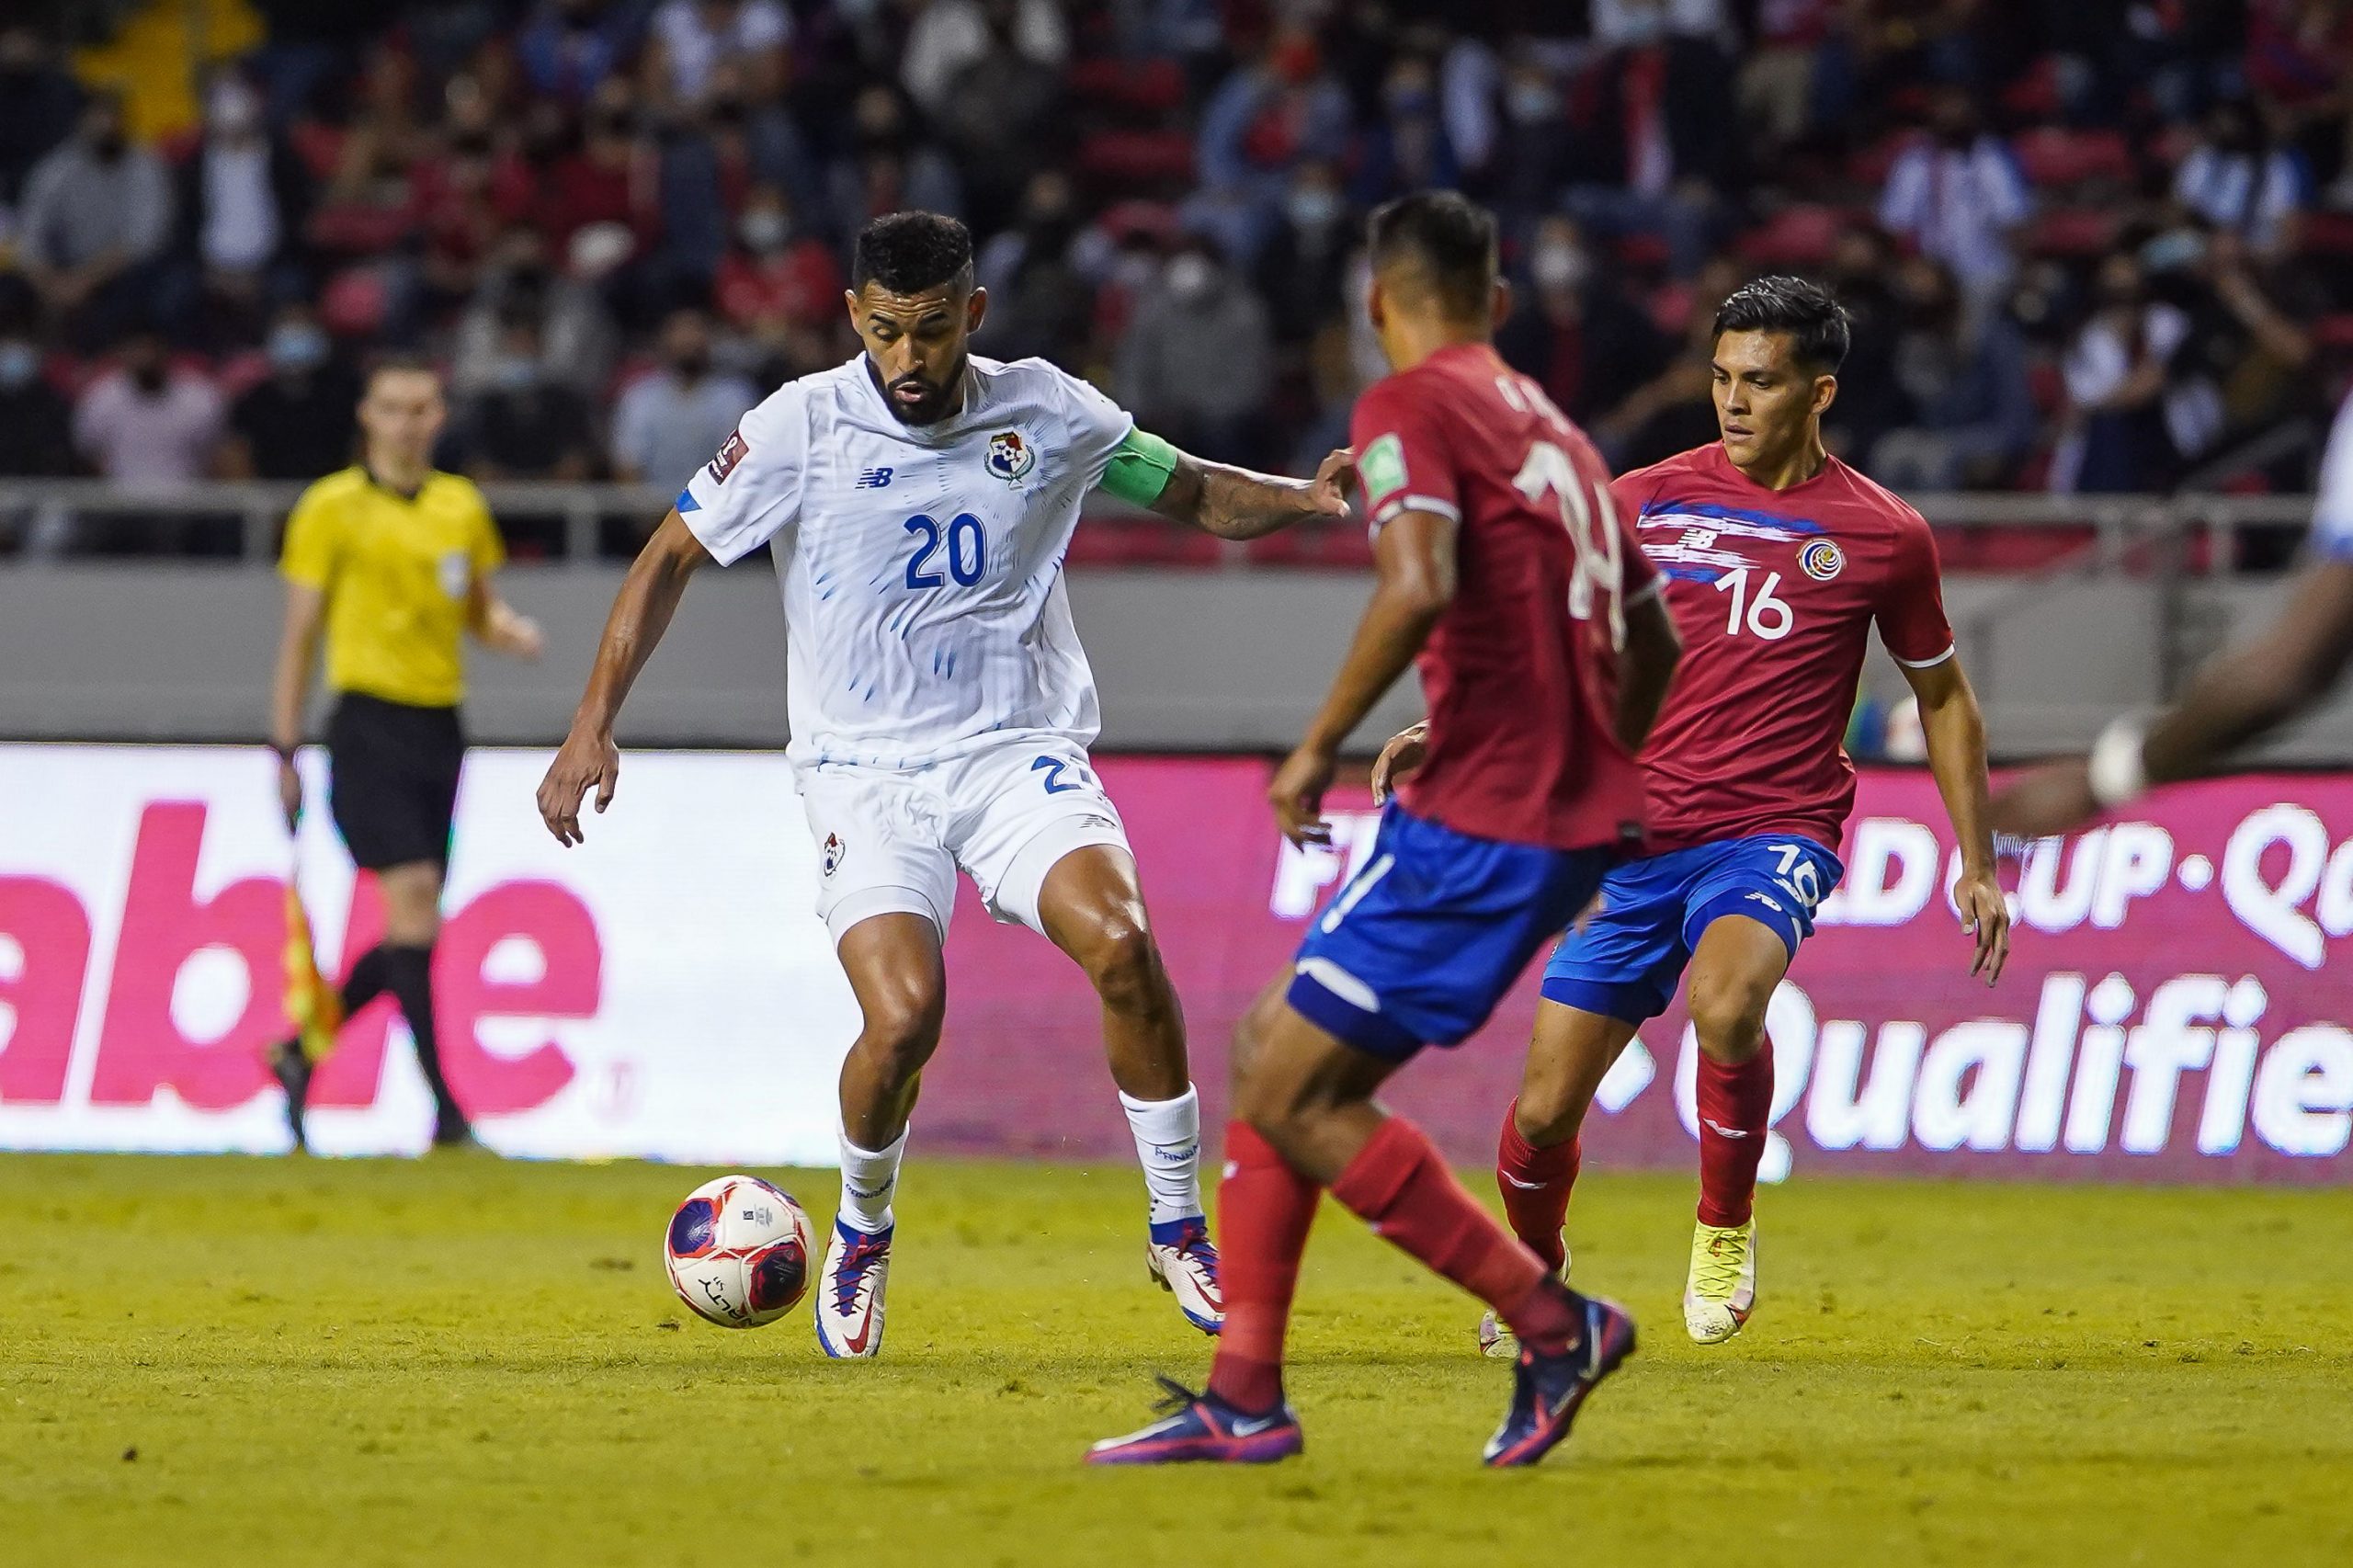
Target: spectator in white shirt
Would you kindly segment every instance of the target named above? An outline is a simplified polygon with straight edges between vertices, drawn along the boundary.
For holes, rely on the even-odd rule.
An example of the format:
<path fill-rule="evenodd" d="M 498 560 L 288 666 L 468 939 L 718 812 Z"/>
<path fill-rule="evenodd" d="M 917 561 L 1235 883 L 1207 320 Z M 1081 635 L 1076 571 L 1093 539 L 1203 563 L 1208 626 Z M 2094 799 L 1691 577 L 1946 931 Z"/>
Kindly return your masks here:
<path fill-rule="evenodd" d="M 932 0 L 915 17 L 908 32 L 900 78 L 908 94 L 929 115 L 945 110 L 950 85 L 961 70 L 990 52 L 993 18 L 1022 55 L 1037 64 L 1059 68 L 1070 51 L 1068 33 L 1060 7 L 1049 0 Z"/>
<path fill-rule="evenodd" d="M 2306 172 L 2295 152 L 2274 144 L 2257 106 L 2245 98 L 2219 102 L 2208 116 L 2200 139 L 2179 165 L 2173 186 L 2174 199 L 2217 228 L 2235 232 L 2266 256 L 2278 253 L 2289 233 L 2292 216 L 2310 203 L 2311 192 Z"/>
<path fill-rule="evenodd" d="M 615 477 L 624 482 L 682 485 L 698 466 L 710 461 L 760 395 L 748 381 L 733 374 L 713 373 L 711 333 L 708 319 L 699 310 L 680 309 L 666 320 L 662 335 L 663 368 L 632 382 L 620 395 L 613 418 L 611 458 Z"/>
<path fill-rule="evenodd" d="M 125 488 L 163 491 L 210 476 L 224 429 L 224 403 L 218 391 L 204 375 L 172 365 L 168 346 L 159 333 L 142 328 L 123 340 L 116 367 L 87 386 L 73 412 L 73 441 L 78 455 L 101 476 Z M 205 552 L 234 548 L 233 525 L 223 530 L 211 518 L 116 517 L 79 529 L 74 543 L 83 548 L 145 553 L 169 552 L 192 546 Z"/>
<path fill-rule="evenodd" d="M 792 27 L 790 13 L 777 0 L 667 0 L 654 15 L 652 25 L 648 91 L 684 105 L 698 106 L 708 97 L 721 62 L 731 63 L 740 74 L 747 96 L 757 102 L 770 97 L 783 86 Z"/>
<path fill-rule="evenodd" d="M 2014 277 L 2017 262 L 2012 237 L 2032 214 L 2032 197 L 2020 166 L 2006 144 L 1983 129 L 1974 103 L 1964 90 L 1948 88 L 1940 93 L 1933 105 L 1930 139 L 1908 147 L 1892 165 L 1878 210 L 1882 227 L 1911 241 L 1922 254 L 1947 266 L 1976 309 L 1995 303 Z"/>

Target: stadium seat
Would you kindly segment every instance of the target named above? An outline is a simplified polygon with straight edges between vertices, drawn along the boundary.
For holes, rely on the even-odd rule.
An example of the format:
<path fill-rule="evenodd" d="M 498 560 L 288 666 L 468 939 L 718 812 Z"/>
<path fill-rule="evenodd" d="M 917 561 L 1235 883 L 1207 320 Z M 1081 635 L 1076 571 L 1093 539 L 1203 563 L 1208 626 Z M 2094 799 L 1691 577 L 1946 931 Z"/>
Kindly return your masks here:
<path fill-rule="evenodd" d="M 1742 256 L 1756 267 L 1816 267 L 1828 261 L 1842 233 L 1860 222 L 1858 215 L 1837 208 L 1809 204 L 1785 208 L 1740 237 Z"/>
<path fill-rule="evenodd" d="M 2334 256 L 2353 256 L 2353 212 L 2314 211 L 2304 214 L 2300 222 L 2299 235 L 2302 249 L 2308 254 Z"/>
<path fill-rule="evenodd" d="M 1134 61 L 1098 57 L 1076 62 L 1069 69 L 1068 85 L 1073 97 L 1081 103 L 1142 118 L 1160 119 L 1183 107 L 1187 86 L 1182 70 L 1175 60 L 1165 58 Z"/>
<path fill-rule="evenodd" d="M 2137 169 L 2124 136 L 2115 131 L 2078 131 L 2052 125 L 2029 131 L 2013 139 L 2012 147 L 2029 181 L 2039 187 L 2064 189 L 2098 180 L 2129 186 L 2135 178 Z"/>
<path fill-rule="evenodd" d="M 1184 131 L 1106 131 L 1089 137 L 1079 146 L 1076 162 L 1082 176 L 1101 186 L 1167 189 L 1189 184 L 1195 171 L 1195 148 L 1192 137 Z"/>
<path fill-rule="evenodd" d="M 1149 515 L 1112 514 L 1086 517 L 1074 533 L 1064 561 L 1071 566 L 1116 567 L 1157 566 L 1210 567 L 1218 564 L 1222 555 L 1222 541 L 1199 530 Z"/>
<path fill-rule="evenodd" d="M 2088 258 L 2109 249 L 2121 222 L 2115 211 L 2095 208 L 2066 209 L 2047 212 L 2029 227 L 2027 247 L 2034 255 L 2065 258 Z"/>
<path fill-rule="evenodd" d="M 2021 122 L 2041 122 L 2058 119 L 2063 108 L 2059 74 L 2059 61 L 2053 54 L 2040 57 L 2003 90 L 2000 96 L 2001 108 L 2012 119 Z"/>
<path fill-rule="evenodd" d="M 1370 568 L 1373 559 L 1370 537 L 1364 528 L 1348 520 L 1304 524 L 1253 541 L 1245 545 L 1245 557 L 1253 566 L 1349 570 Z"/>
<path fill-rule="evenodd" d="M 2336 352 L 2353 351 L 2353 312 L 2338 312 L 2321 317 L 2313 324 L 2312 330 L 2314 339 L 2322 348 Z"/>

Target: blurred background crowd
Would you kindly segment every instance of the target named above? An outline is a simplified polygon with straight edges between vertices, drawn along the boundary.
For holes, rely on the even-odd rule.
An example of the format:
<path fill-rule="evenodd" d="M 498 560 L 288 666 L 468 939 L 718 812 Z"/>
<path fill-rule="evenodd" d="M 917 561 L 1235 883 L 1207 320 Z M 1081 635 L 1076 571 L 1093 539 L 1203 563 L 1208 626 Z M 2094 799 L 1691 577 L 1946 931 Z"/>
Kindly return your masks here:
<path fill-rule="evenodd" d="M 2302 490 L 2353 349 L 2353 0 L 16 0 L 0 23 L 0 477 L 91 474 L 146 486 L 211 477 L 311 478 L 348 461 L 356 372 L 378 347 L 425 350 L 447 364 L 455 404 L 443 464 L 483 479 L 681 481 L 769 387 L 856 352 L 840 303 L 847 241 L 870 216 L 917 205 L 962 215 L 994 301 L 980 352 L 1049 356 L 1103 384 L 1148 426 L 1207 456 L 1298 472 L 1343 437 L 1352 398 L 1381 369 L 1361 319 L 1358 233 L 1370 205 L 1421 185 L 1459 186 L 1500 210 L 1518 302 L 1500 346 L 1627 467 L 1711 439 L 1704 329 L 1720 298 L 1760 270 L 1805 270 L 1836 285 L 1859 324 L 1831 432 L 1839 450 L 1901 490 Z"/>

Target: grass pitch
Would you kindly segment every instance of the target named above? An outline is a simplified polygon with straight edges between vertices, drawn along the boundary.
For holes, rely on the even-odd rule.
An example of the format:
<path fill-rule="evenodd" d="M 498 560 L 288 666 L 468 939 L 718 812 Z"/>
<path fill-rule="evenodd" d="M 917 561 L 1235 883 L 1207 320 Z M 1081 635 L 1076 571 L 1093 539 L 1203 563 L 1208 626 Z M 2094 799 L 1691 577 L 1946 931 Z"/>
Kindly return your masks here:
<path fill-rule="evenodd" d="M 1594 1401 L 1572 1442 L 1536 1471 L 1491 1475 L 1474 1459 L 1502 1406 L 1504 1370 L 1472 1351 L 1472 1307 L 1326 1206 L 1307 1269 L 1294 1341 L 1308 1453 L 1268 1470 L 1092 1472 L 1076 1462 L 1086 1442 L 1146 1416 L 1154 1369 L 1197 1378 L 1208 1348 L 1144 1278 L 1134 1172 L 915 1161 L 906 1176 L 886 1357 L 864 1366 L 823 1361 L 803 1316 L 748 1334 L 704 1326 L 669 1296 L 657 1249 L 669 1208 L 707 1173 L 663 1167 L 0 1155 L 0 1559 L 20 1563 L 705 1564 L 717 1561 L 988 1564 L 1264 1563 L 2337 1563 L 2353 1561 L 2353 1194 L 1804 1182 L 1766 1196 L 1759 1315 L 1730 1346 L 1705 1352 L 1683 1338 L 1677 1304 L 1690 1221 L 1688 1179 L 1589 1176 L 1572 1221 L 1581 1283 L 1628 1301 L 1646 1335 L 1631 1369 Z M 830 1213 L 830 1174 L 788 1174 L 820 1227 Z"/>

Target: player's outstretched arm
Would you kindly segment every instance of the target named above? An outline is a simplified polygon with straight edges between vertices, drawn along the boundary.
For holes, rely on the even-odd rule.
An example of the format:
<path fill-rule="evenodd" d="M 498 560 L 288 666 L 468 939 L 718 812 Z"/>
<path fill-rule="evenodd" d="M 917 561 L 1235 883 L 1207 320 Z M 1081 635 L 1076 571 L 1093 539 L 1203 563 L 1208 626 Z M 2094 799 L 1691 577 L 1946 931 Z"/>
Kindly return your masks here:
<path fill-rule="evenodd" d="M 1312 482 L 1290 480 L 1195 458 L 1140 430 L 1131 434 L 1116 453 L 1105 476 L 1104 488 L 1158 515 L 1193 526 L 1222 539 L 1246 540 L 1262 537 L 1312 517 L 1346 516 L 1345 484 L 1353 465 L 1353 453 L 1343 449 L 1326 455 Z"/>
<path fill-rule="evenodd" d="M 536 620 L 516 609 L 498 591 L 493 580 L 478 574 L 470 591 L 468 609 L 468 627 L 477 640 L 495 652 L 529 662 L 535 662 L 544 650 L 543 632 Z"/>
<path fill-rule="evenodd" d="M 1996 982 L 2006 959 L 2010 924 L 2005 898 L 1995 878 L 1988 787 L 1985 732 L 1982 712 L 1956 653 L 1930 666 L 1903 666 L 1918 704 L 1931 771 L 1955 832 L 1963 863 L 1952 893 L 1965 930 L 1975 941 L 1970 973 L 1983 975 L 1989 985 Z"/>
<path fill-rule="evenodd" d="M 611 730 L 629 690 L 665 632 L 692 573 L 712 558 L 674 508 L 632 563 L 608 616 L 584 696 L 575 710 L 569 732 L 541 783 L 537 799 L 542 819 L 560 842 L 568 846 L 585 841 L 578 816 L 581 801 L 590 788 L 596 790 L 596 811 L 602 812 L 614 796 L 620 762 Z"/>
<path fill-rule="evenodd" d="M 1412 663 L 1453 597 L 1456 586 L 1456 523 L 1451 517 L 1411 509 L 1392 517 L 1375 539 L 1378 581 L 1328 695 L 1300 745 L 1279 768 L 1268 790 L 1282 832 L 1293 844 L 1330 843 L 1330 828 L 1321 818 L 1322 798 L 1333 777 L 1339 747 Z"/>
<path fill-rule="evenodd" d="M 2067 758 L 2029 770 L 2006 786 L 1992 802 L 1993 824 L 2001 830 L 2036 837 L 2069 830 L 2106 810 L 2124 806 L 2147 788 L 2218 772 L 2231 753 L 2259 739 L 2319 702 L 2353 662 L 2353 562 L 2325 559 L 2297 575 L 2283 610 L 2259 637 L 2222 653 L 2201 672 L 2181 698 L 2150 722 L 2120 718 L 2104 732 L 2090 756 Z"/>

